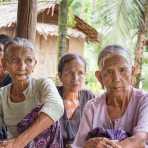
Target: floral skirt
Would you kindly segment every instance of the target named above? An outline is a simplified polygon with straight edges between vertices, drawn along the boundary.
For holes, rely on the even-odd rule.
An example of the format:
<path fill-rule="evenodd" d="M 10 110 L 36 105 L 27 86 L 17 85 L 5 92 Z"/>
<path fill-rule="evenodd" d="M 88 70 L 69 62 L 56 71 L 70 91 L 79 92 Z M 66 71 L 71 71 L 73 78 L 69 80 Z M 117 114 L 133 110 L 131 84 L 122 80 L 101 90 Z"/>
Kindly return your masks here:
<path fill-rule="evenodd" d="M 63 141 L 61 131 L 60 125 L 58 121 L 56 122 L 49 128 L 44 131 L 31 141 L 25 148 L 63 148 Z M 32 110 L 32 112 L 25 116 L 25 117 L 19 124 L 18 122 L 17 129 L 20 134 L 21 133 L 27 129 L 36 119 L 38 116 L 38 114 L 42 106 L 40 106 L 36 107 L 36 108 Z"/>

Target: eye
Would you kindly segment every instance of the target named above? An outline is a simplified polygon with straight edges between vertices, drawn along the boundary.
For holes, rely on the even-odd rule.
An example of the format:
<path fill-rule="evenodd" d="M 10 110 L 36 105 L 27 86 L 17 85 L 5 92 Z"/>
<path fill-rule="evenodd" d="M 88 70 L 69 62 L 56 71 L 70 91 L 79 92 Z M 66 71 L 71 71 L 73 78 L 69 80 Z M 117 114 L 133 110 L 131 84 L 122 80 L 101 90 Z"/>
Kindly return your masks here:
<path fill-rule="evenodd" d="M 113 71 L 112 69 L 106 69 L 104 70 L 103 71 L 103 76 L 106 77 L 112 75 Z"/>
<path fill-rule="evenodd" d="M 112 70 L 110 69 L 109 68 L 106 72 L 109 74 L 112 74 Z"/>
<path fill-rule="evenodd" d="M 69 70 L 65 69 L 64 69 L 62 73 L 65 75 L 69 74 L 71 72 Z"/>
<path fill-rule="evenodd" d="M 35 59 L 29 57 L 25 59 L 25 63 L 27 64 L 31 64 L 34 60 Z"/>
<path fill-rule="evenodd" d="M 15 64 L 16 64 L 20 63 L 20 59 L 18 58 L 12 58 L 11 60 L 10 58 L 10 63 Z"/>
<path fill-rule="evenodd" d="M 125 72 L 129 70 L 125 67 L 121 67 L 120 70 L 121 74 L 123 72 Z"/>
<path fill-rule="evenodd" d="M 79 71 L 78 73 L 79 75 L 83 75 L 86 74 L 82 71 Z"/>

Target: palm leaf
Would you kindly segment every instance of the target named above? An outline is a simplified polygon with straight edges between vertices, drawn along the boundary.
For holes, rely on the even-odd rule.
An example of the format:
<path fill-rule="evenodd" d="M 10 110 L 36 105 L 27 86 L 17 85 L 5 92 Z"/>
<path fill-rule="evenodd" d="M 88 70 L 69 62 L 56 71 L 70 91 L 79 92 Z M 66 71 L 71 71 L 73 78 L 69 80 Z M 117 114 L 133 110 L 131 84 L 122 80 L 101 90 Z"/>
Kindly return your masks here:
<path fill-rule="evenodd" d="M 95 12 L 95 16 L 93 22 L 93 24 L 98 24 L 94 27 L 99 28 L 99 31 L 102 31 L 105 36 L 105 41 L 107 40 L 111 42 L 115 42 L 116 41 L 121 39 L 119 38 L 123 38 L 123 40 L 126 38 L 130 38 L 130 39 L 136 34 L 139 27 L 139 24 L 141 24 L 143 20 L 143 1 L 135 0 L 100 0 L 96 2 L 97 12 Z"/>

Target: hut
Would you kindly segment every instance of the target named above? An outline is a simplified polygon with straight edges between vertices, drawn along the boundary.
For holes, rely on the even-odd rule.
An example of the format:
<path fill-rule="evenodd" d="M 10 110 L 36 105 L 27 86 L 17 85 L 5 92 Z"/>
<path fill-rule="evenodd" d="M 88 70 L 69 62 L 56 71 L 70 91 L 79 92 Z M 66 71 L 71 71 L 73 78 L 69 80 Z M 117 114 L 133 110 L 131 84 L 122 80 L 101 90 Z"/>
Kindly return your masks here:
<path fill-rule="evenodd" d="M 34 76 L 38 77 L 39 76 L 46 76 L 50 77 L 54 79 L 56 75 L 57 71 L 57 46 L 58 26 L 58 5 L 56 5 L 53 17 L 50 13 L 48 14 L 47 12 L 49 8 L 48 8 L 47 4 L 41 4 L 43 5 L 39 6 L 37 20 L 37 26 L 36 31 L 37 29 L 36 40 L 36 44 L 38 59 L 38 63 L 36 69 L 34 73 Z M 84 51 L 84 47 L 85 41 L 100 42 L 100 36 L 96 30 L 85 22 L 80 18 L 78 16 L 74 16 L 75 21 L 76 23 L 74 28 L 68 28 L 68 36 L 67 41 L 68 47 L 67 52 L 71 52 L 76 53 L 83 55 Z M 17 4 L 10 4 L 6 5 L 1 5 L 0 8 L 0 20 L 0 34 L 5 34 L 9 35 L 13 37 L 15 36 L 16 23 L 17 13 Z"/>

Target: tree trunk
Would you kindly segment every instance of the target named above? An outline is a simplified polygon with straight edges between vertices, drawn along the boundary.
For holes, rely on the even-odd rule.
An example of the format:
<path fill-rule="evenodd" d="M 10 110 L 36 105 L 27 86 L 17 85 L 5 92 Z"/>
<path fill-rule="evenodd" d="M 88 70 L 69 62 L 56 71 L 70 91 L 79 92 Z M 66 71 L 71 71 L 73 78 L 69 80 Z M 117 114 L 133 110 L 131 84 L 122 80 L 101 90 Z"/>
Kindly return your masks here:
<path fill-rule="evenodd" d="M 144 6 L 144 10 L 143 23 L 141 23 L 138 35 L 137 46 L 135 52 L 135 70 L 134 75 L 135 79 L 134 86 L 138 88 L 139 88 L 139 86 L 141 79 L 142 70 L 142 66 L 143 52 L 145 44 L 145 36 L 147 31 L 148 25 L 148 2 L 146 2 L 146 4 Z"/>
<path fill-rule="evenodd" d="M 16 35 L 16 36 L 26 38 L 32 41 L 33 42 L 35 42 L 36 32 L 37 13 L 37 0 L 18 0 L 18 5 L 17 18 Z"/>
<path fill-rule="evenodd" d="M 143 51 L 144 47 L 145 33 L 143 31 L 139 31 L 138 35 L 137 46 L 135 52 L 135 63 L 134 67 L 135 65 L 135 69 L 134 73 L 135 79 L 134 86 L 138 88 L 139 88 L 139 86 L 141 79 L 142 65 Z"/>
<path fill-rule="evenodd" d="M 59 31 L 58 46 L 58 59 L 68 50 L 67 37 L 67 27 L 68 11 L 68 2 L 67 0 L 63 0 L 60 2 L 59 13 Z"/>

